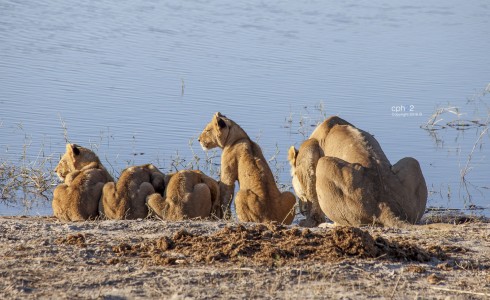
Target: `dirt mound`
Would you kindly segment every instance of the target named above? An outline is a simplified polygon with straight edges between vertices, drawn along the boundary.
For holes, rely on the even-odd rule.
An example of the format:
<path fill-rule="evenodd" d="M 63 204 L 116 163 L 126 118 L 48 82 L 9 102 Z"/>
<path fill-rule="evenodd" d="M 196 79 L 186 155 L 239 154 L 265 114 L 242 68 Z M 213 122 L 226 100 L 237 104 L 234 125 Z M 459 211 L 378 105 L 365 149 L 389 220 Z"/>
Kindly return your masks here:
<path fill-rule="evenodd" d="M 85 240 L 85 235 L 84 235 L 80 233 L 76 234 L 69 235 L 65 238 L 59 238 L 54 241 L 58 244 L 76 245 L 80 247 L 85 247 L 87 246 Z"/>
<path fill-rule="evenodd" d="M 133 244 L 123 243 L 112 248 L 113 252 L 119 256 L 134 256 L 151 258 L 155 264 L 235 262 L 254 262 L 269 265 L 283 264 L 288 262 L 301 261 L 316 261 L 333 262 L 348 258 L 376 258 L 417 261 L 428 261 L 432 257 L 440 257 L 444 254 L 441 249 L 431 250 L 424 250 L 408 242 L 390 241 L 380 237 L 374 238 L 368 233 L 358 228 L 346 227 L 339 227 L 329 230 L 314 232 L 308 229 L 290 228 L 275 224 L 258 224 L 249 226 L 239 225 L 228 225 L 214 234 L 197 236 L 183 230 L 176 231 L 172 237 L 165 236 L 158 239 Z"/>

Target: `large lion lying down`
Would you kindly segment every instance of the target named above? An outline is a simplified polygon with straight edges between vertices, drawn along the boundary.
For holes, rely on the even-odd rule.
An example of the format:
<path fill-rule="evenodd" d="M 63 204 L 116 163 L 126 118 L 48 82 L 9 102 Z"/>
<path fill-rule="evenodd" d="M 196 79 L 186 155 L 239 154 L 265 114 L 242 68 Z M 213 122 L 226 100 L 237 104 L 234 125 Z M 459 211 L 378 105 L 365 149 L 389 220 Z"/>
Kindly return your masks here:
<path fill-rule="evenodd" d="M 356 226 L 367 224 L 376 224 L 388 226 L 403 226 L 408 223 L 415 223 L 420 220 L 425 210 L 427 198 L 427 186 L 418 162 L 413 158 L 407 157 L 402 159 L 392 166 L 374 137 L 368 133 L 357 128 L 339 117 L 330 117 L 316 128 L 308 140 L 302 144 L 298 151 L 294 147 L 290 148 L 288 156 L 291 166 L 291 170 L 295 192 L 302 202 L 308 202 L 305 226 L 317 226 L 323 219 L 323 213 L 336 224 Z"/>
<path fill-rule="evenodd" d="M 55 170 L 59 177 L 64 183 L 58 185 L 54 191 L 52 204 L 54 215 L 59 219 L 65 221 L 80 221 L 94 218 L 98 216 L 98 211 L 99 199 L 101 198 L 103 186 L 108 182 L 112 182 L 113 179 L 104 167 L 95 153 L 88 149 L 74 144 L 67 144 L 65 152 Z"/>
<path fill-rule="evenodd" d="M 165 220 L 178 220 L 213 217 L 221 217 L 220 206 L 221 202 L 220 199 L 218 182 L 197 170 L 183 170 L 176 173 L 172 174 L 166 176 L 166 182 L 165 197 L 157 193 L 151 195 L 148 199 L 148 205 L 154 214 Z"/>
<path fill-rule="evenodd" d="M 147 197 L 155 193 L 163 194 L 165 187 L 164 178 L 164 174 L 159 171 L 156 167 L 150 164 L 139 166 L 133 166 L 126 169 L 122 172 L 120 177 L 116 183 L 110 182 L 104 185 L 102 198 L 99 205 L 100 215 L 110 219 L 133 219 L 144 218 L 148 216 Z"/>
<path fill-rule="evenodd" d="M 211 121 L 205 128 L 199 138 L 200 145 L 206 150 L 218 147 L 222 148 L 221 165 L 220 191 L 222 201 L 221 206 L 223 210 L 229 209 L 233 196 L 235 183 L 238 179 L 240 189 L 235 198 L 236 213 L 240 221 L 249 222 L 258 222 L 275 221 L 287 224 L 291 223 L 295 214 L 295 196 L 289 192 L 279 192 L 272 173 L 265 159 L 259 146 L 251 140 L 245 132 L 238 124 L 217 112 L 213 117 Z"/>

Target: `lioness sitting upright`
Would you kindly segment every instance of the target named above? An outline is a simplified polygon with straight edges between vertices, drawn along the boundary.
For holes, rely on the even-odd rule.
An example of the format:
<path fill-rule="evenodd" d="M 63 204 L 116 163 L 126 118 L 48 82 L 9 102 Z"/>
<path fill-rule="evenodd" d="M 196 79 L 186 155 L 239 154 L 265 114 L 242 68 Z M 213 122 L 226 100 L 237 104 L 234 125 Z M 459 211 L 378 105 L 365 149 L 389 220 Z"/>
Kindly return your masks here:
<path fill-rule="evenodd" d="M 178 220 L 213 217 L 222 217 L 220 210 L 219 186 L 217 181 L 197 170 L 182 170 L 176 173 L 166 175 L 166 181 L 165 196 L 155 193 L 148 198 L 148 205 L 154 214 L 165 220 Z"/>
<path fill-rule="evenodd" d="M 359 129 L 339 117 L 330 117 L 317 127 L 308 139 L 301 146 L 298 151 L 292 146 L 289 151 L 288 158 L 290 162 L 294 188 L 301 201 L 310 203 L 311 210 L 307 215 L 306 225 L 315 226 L 321 221 L 323 213 L 336 224 L 355 226 L 370 224 L 377 224 L 387 226 L 403 226 L 419 221 L 424 213 L 427 199 L 427 187 L 418 161 L 410 157 L 403 158 L 392 166 L 374 137 L 367 132 Z"/>
<path fill-rule="evenodd" d="M 165 187 L 164 178 L 164 174 L 159 171 L 156 167 L 151 164 L 139 166 L 133 166 L 123 170 L 120 177 L 116 183 L 110 182 L 104 186 L 102 198 L 99 205 L 99 213 L 109 219 L 133 219 L 144 218 L 148 216 L 147 197 L 155 193 L 163 194 Z"/>
<path fill-rule="evenodd" d="M 204 150 L 220 147 L 222 149 L 221 164 L 220 192 L 222 201 L 222 209 L 228 209 L 233 198 L 235 182 L 238 180 L 240 188 L 235 198 L 236 213 L 240 221 L 249 222 L 259 222 L 276 221 L 290 225 L 295 215 L 295 208 L 296 198 L 291 192 L 279 192 L 272 173 L 258 145 L 252 141 L 241 127 L 233 121 L 217 112 L 213 117 L 211 121 L 205 128 L 199 137 L 199 141 Z"/>
<path fill-rule="evenodd" d="M 52 204 L 54 215 L 59 219 L 65 221 L 80 221 L 94 218 L 98 216 L 98 206 L 104 184 L 114 180 L 104 167 L 95 153 L 88 149 L 75 144 L 67 144 L 65 152 L 55 170 L 60 179 L 64 182 L 56 187 L 53 194 L 53 200 Z"/>

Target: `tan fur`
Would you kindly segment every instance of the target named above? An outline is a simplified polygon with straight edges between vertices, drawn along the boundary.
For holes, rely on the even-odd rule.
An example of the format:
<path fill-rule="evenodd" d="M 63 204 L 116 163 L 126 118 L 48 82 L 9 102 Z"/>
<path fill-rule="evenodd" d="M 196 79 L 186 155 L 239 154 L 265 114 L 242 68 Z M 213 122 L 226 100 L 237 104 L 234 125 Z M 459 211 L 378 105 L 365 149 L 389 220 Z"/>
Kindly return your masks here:
<path fill-rule="evenodd" d="M 99 205 L 99 214 L 109 219 L 133 219 L 144 218 L 148 216 L 147 197 L 153 194 L 158 193 L 163 194 L 165 186 L 164 179 L 164 174 L 159 171 L 156 167 L 150 164 L 139 166 L 133 166 L 126 169 L 122 172 L 117 184 L 113 182 L 108 183 L 104 185 L 102 198 Z"/>
<path fill-rule="evenodd" d="M 240 189 L 235 198 L 236 212 L 239 220 L 245 222 L 260 222 L 275 221 L 287 224 L 291 223 L 295 215 L 294 206 L 296 202 L 295 196 L 289 192 L 279 192 L 272 173 L 265 159 L 259 146 L 251 140 L 245 132 L 238 124 L 217 112 L 213 117 L 211 121 L 205 128 L 199 138 L 202 147 L 206 150 L 217 147 L 223 148 L 221 159 L 221 167 L 220 190 L 222 202 L 221 207 L 223 211 L 229 210 L 233 196 L 235 183 L 238 179 Z"/>
<path fill-rule="evenodd" d="M 152 211 L 161 218 L 165 220 L 178 220 L 215 217 L 220 217 L 220 198 L 218 182 L 200 171 L 196 170 L 183 170 L 167 176 L 168 183 L 166 184 L 165 197 L 163 197 L 159 194 L 153 194 L 148 199 L 148 205 Z"/>
<path fill-rule="evenodd" d="M 356 226 L 364 224 L 378 224 L 388 226 L 404 226 L 408 223 L 417 223 L 424 213 L 427 199 L 427 186 L 418 162 L 411 157 L 404 158 L 392 166 L 374 137 L 368 133 L 359 129 L 339 117 L 331 117 L 318 126 L 307 141 L 303 143 L 298 151 L 294 147 L 290 148 L 288 158 L 291 165 L 291 173 L 293 177 L 293 186 L 301 201 L 309 203 L 310 210 L 307 212 L 305 225 L 315 226 L 322 221 L 324 212 L 329 219 L 340 225 L 347 225 Z"/>
<path fill-rule="evenodd" d="M 55 170 L 59 177 L 64 183 L 58 185 L 54 191 L 52 204 L 54 215 L 59 219 L 65 221 L 79 221 L 92 219 L 98 216 L 98 204 L 101 197 L 103 187 L 105 183 L 113 181 L 112 177 L 103 166 L 95 153 L 88 149 L 74 144 L 67 144 L 65 152 Z"/>
<path fill-rule="evenodd" d="M 298 151 L 293 147 L 290 148 L 288 154 L 288 159 L 293 167 L 292 168 L 292 181 L 293 187 L 299 200 L 301 213 L 305 215 L 306 219 L 300 221 L 299 226 L 314 227 L 325 222 L 325 216 L 318 203 L 316 189 L 316 169 L 318 161 L 323 155 L 323 152 L 319 146 L 318 141 L 314 139 L 309 139 L 304 142 Z M 293 170 L 302 170 L 297 172 Z"/>

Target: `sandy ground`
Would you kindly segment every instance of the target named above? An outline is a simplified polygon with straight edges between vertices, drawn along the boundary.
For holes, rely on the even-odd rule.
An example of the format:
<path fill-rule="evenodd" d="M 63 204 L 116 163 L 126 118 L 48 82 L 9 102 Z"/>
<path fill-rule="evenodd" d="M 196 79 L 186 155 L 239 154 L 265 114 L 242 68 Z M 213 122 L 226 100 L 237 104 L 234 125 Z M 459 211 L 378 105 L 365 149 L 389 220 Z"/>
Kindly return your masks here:
<path fill-rule="evenodd" d="M 123 299 L 155 298 L 160 299 L 259 299 L 383 298 L 408 299 L 420 298 L 490 299 L 490 222 L 472 221 L 457 225 L 447 224 L 435 224 L 415 227 L 411 229 L 395 229 L 366 227 L 361 229 L 344 227 L 307 229 L 295 226 L 281 226 L 273 224 L 243 224 L 205 221 L 167 222 L 156 220 L 118 221 L 93 221 L 77 223 L 62 223 L 51 217 L 0 217 L 0 299 L 17 299 L 36 298 L 65 299 L 82 298 Z"/>

